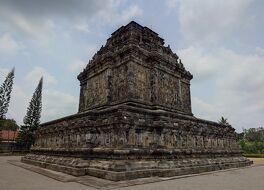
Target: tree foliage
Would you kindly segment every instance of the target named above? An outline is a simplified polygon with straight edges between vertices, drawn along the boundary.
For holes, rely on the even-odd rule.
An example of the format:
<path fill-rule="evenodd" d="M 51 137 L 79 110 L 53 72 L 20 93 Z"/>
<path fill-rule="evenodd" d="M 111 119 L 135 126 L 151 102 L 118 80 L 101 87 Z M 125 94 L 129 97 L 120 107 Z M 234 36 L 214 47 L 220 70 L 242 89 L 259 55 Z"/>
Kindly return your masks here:
<path fill-rule="evenodd" d="M 262 127 L 258 127 L 260 128 L 256 128 L 244 129 L 243 132 L 243 137 L 241 141 L 240 139 L 240 145 L 244 153 L 246 153 L 253 154 L 251 153 L 258 154 L 263 154 L 264 152 L 264 128 Z"/>
<path fill-rule="evenodd" d="M 218 122 L 219 124 L 226 125 L 230 125 L 227 120 L 227 118 L 225 118 L 222 116 Z"/>
<path fill-rule="evenodd" d="M 34 134 L 40 123 L 41 112 L 42 108 L 42 94 L 43 78 L 41 78 L 36 89 L 28 106 L 26 115 L 23 120 L 24 124 L 21 128 L 18 136 L 17 141 L 18 143 L 27 147 L 28 149 L 34 142 Z"/>
<path fill-rule="evenodd" d="M 14 67 L 8 74 L 3 84 L 1 85 L 0 90 L 0 119 L 5 119 L 9 104 L 11 96 L 12 89 L 14 76 Z"/>
<path fill-rule="evenodd" d="M 41 113 L 42 107 L 42 92 L 43 78 L 41 78 L 37 87 L 34 93 L 27 109 L 27 111 L 26 116 L 25 116 L 23 121 L 26 126 L 29 126 L 35 129 L 36 128 L 39 126 L 40 122 Z"/>
<path fill-rule="evenodd" d="M 0 130 L 8 130 L 15 131 L 19 129 L 19 127 L 14 119 L 0 119 Z"/>
<path fill-rule="evenodd" d="M 245 129 L 243 130 L 244 136 L 244 140 L 251 142 L 257 142 L 264 141 L 264 128 L 262 127 L 258 127 L 260 128 L 255 128 Z"/>
<path fill-rule="evenodd" d="M 22 125 L 20 128 L 20 130 L 18 134 L 18 136 L 16 140 L 17 143 L 25 148 L 25 149 L 29 149 L 34 142 L 35 138 L 34 140 L 34 132 L 36 131 L 32 130 L 29 126 Z"/>

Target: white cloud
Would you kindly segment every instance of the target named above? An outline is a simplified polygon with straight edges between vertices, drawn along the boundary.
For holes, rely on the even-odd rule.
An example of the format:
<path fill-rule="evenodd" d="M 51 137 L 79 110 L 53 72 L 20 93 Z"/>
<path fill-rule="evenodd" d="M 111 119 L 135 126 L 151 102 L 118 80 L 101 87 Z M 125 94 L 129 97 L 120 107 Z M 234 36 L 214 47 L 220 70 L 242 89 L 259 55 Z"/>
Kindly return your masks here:
<path fill-rule="evenodd" d="M 18 122 L 16 123 L 22 124 L 22 121 L 24 116 L 26 112 L 26 107 L 27 101 L 29 101 L 27 96 L 23 89 L 15 84 L 14 84 L 12 89 L 10 102 L 7 114 L 7 118 L 12 118 L 16 120 Z M 7 75 L 11 70 L 6 68 L 0 67 L 0 82 L 2 83 L 5 79 Z"/>
<path fill-rule="evenodd" d="M 88 64 L 81 60 L 77 60 L 75 61 L 68 66 L 68 70 L 73 73 L 75 74 L 79 74 L 86 66 Z"/>
<path fill-rule="evenodd" d="M 24 41 L 29 40 L 35 42 L 35 46 L 45 47 L 48 45 L 49 41 L 54 35 L 53 31 L 54 25 L 53 21 L 47 18 L 39 20 L 38 17 L 28 17 L 24 14 L 27 14 L 22 12 L 17 11 L 14 9 L 1 6 L 0 9 L 0 20 L 3 24 L 2 30 L 5 31 L 9 31 L 14 35 L 20 36 L 24 36 L 22 37 Z"/>
<path fill-rule="evenodd" d="M 122 25 L 126 24 L 133 19 L 141 15 L 143 11 L 141 9 L 138 5 L 131 5 L 121 11 L 122 12 L 117 11 L 120 5 L 121 5 L 121 1 L 112 1 L 116 3 L 114 3 L 106 5 L 105 10 L 103 10 L 99 11 L 97 16 L 99 17 L 100 23 L 95 23 L 101 25 L 110 25 L 108 24 L 115 25 Z M 98 18 L 97 17 L 95 22 L 98 22 Z"/>
<path fill-rule="evenodd" d="M 86 45 L 83 47 L 87 53 L 86 55 L 89 57 L 93 56 L 97 51 L 99 48 L 95 45 L 93 45 L 89 44 L 91 45 Z"/>
<path fill-rule="evenodd" d="M 189 68 L 193 74 L 195 78 L 195 81 L 201 81 L 206 80 L 213 75 L 215 75 L 217 71 L 219 66 L 221 66 L 221 62 L 223 62 L 222 60 L 218 60 L 213 56 L 216 56 L 209 53 L 200 46 L 190 46 L 190 47 L 178 51 L 179 54 L 183 60 L 184 64 L 188 70 Z"/>
<path fill-rule="evenodd" d="M 102 27 L 124 24 L 142 13 L 141 9 L 135 4 L 130 4 L 121 0 L 111 0 L 107 1 L 101 0 L 79 0 L 77 4 L 71 0 L 65 0 L 62 5 L 61 1 L 57 0 L 49 0 L 43 1 L 27 0 L 22 2 L 13 0 L 3 1 L 0 0 L 1 4 L 0 11 L 0 39 L 2 34 L 6 34 L 4 39 L 5 45 L 0 45 L 0 50 L 7 51 L 6 47 L 8 47 L 8 51 L 18 51 L 21 46 L 20 40 L 29 52 L 33 51 L 32 57 L 28 60 L 28 57 L 23 57 L 23 61 L 31 61 L 38 59 L 42 59 L 44 54 L 60 56 L 66 52 L 58 49 L 62 46 L 63 48 L 65 44 L 69 45 L 71 54 L 69 60 L 76 56 L 76 50 L 79 57 L 80 53 L 79 48 L 83 48 L 86 53 L 78 58 L 90 57 L 95 53 L 98 48 L 94 45 L 84 45 L 86 40 L 90 38 L 81 35 L 75 31 L 87 32 L 92 32 L 95 38 Z M 47 68 L 36 66 L 20 80 L 18 78 L 15 83 L 19 85 L 14 87 L 10 108 L 8 112 L 9 116 L 14 118 L 21 124 L 29 102 L 36 86 L 41 76 L 44 77 L 42 122 L 68 115 L 77 112 L 78 104 L 78 97 L 66 93 L 60 90 L 57 85 L 58 81 Z M 77 60 L 67 67 L 72 72 L 78 73 L 87 65 L 84 61 L 76 59 Z M 21 69 L 22 65 L 18 62 L 16 68 Z M 9 59 L 2 64 L 10 64 Z M 13 60 L 21 60 L 21 57 L 17 57 Z M 5 41 L 9 41 L 9 46 L 7 46 Z M 65 85 L 62 80 L 59 85 Z M 48 48 L 39 50 L 39 47 Z M 28 64 L 26 69 L 33 64 Z M 66 73 L 58 73 L 62 76 Z M 5 69 L 2 73 L 6 73 Z"/>
<path fill-rule="evenodd" d="M 26 80 L 30 80 L 32 82 L 37 83 L 41 76 L 42 75 L 46 76 L 46 81 L 43 81 L 48 85 L 44 85 L 42 96 L 42 103 L 43 107 L 42 111 L 41 122 L 45 122 L 53 119 L 57 119 L 61 117 L 66 116 L 70 114 L 76 113 L 78 108 L 78 98 L 54 88 L 54 87 L 51 85 L 55 83 L 56 79 L 45 71 L 45 69 L 39 67 L 35 67 L 26 77 Z M 7 114 L 7 118 L 12 118 L 16 120 L 18 124 L 23 124 L 23 119 L 25 115 L 30 101 L 34 92 L 35 91 L 29 91 L 25 85 L 19 86 L 17 85 L 16 80 L 11 94 L 10 105 Z M 0 71 L 1 81 L 5 78 L 6 74 L 11 70 L 4 68 L 0 67 Z"/>
<path fill-rule="evenodd" d="M 28 92 L 21 87 L 14 85 L 13 88 L 11 95 L 10 103 L 9 108 L 7 114 L 7 118 L 12 118 L 16 120 L 18 124 L 22 124 L 23 123 L 23 119 L 26 113 L 28 104 L 33 93 L 32 91 L 32 94 L 28 94 Z"/>
<path fill-rule="evenodd" d="M 75 60 L 71 63 L 68 65 L 68 70 L 72 73 L 76 75 L 77 75 L 85 68 L 88 63 L 88 61 L 84 61 L 80 59 L 77 59 Z M 95 54 L 98 49 L 95 45 L 90 45 L 92 44 L 83 46 L 83 48 L 85 51 L 86 57 L 90 58 Z"/>
<path fill-rule="evenodd" d="M 167 0 L 167 4 L 171 9 L 175 9 L 178 15 L 179 21 L 181 26 L 181 30 L 183 34 L 187 39 L 191 40 L 211 42 L 215 43 L 221 40 L 233 32 L 236 28 L 241 27 L 245 27 L 250 24 L 255 17 L 248 13 L 253 0 L 230 0 L 226 1 L 212 0 L 205 0 L 201 1 L 197 0 Z"/>
<path fill-rule="evenodd" d="M 89 25 L 85 22 L 81 22 L 77 24 L 74 26 L 75 29 L 82 32 L 89 33 L 90 32 Z"/>
<path fill-rule="evenodd" d="M 212 104 L 192 95 L 192 112 L 196 114 L 200 117 L 204 119 L 210 119 L 214 120 L 218 117 L 215 117 L 217 113 L 213 104 Z"/>
<path fill-rule="evenodd" d="M 42 113 L 41 122 L 44 122 L 55 119 L 72 114 L 77 112 L 78 102 L 78 98 L 59 90 L 54 86 L 57 82 L 56 78 L 46 71 L 48 70 L 41 67 L 36 67 L 26 75 L 25 80 L 37 84 L 37 83 L 42 75 L 44 79 L 44 84 L 42 96 L 42 100 L 43 106 Z M 33 92 L 28 93 L 25 87 L 21 87 L 14 91 L 14 95 L 13 100 L 15 102 L 21 102 L 17 105 L 12 107 L 10 111 L 10 115 L 16 119 L 21 123 L 23 118 L 25 114 L 25 111 L 27 107 Z"/>
<path fill-rule="evenodd" d="M 56 37 L 66 30 L 68 31 L 72 29 L 83 32 L 90 32 L 93 28 L 97 28 L 101 26 L 117 24 L 123 24 L 140 15 L 142 10 L 136 5 L 130 5 L 121 11 L 120 7 L 122 7 L 125 2 L 118 0 L 110 0 L 106 1 L 100 0 L 92 0 L 88 1 L 84 0 L 79 0 L 78 3 L 69 0 L 65 0 L 62 5 L 60 0 L 47 0 L 44 2 L 32 0 L 23 1 L 23 3 L 11 0 L 1 2 L 0 13 L 0 22 L 3 23 L 1 30 L 6 31 L 10 31 L 20 36 L 34 42 L 36 46 L 46 47 L 52 43 Z"/>
<path fill-rule="evenodd" d="M 11 68 L 10 70 L 6 68 L 1 68 L 0 66 L 0 80 L 2 83 L 5 79 L 8 73 L 9 71 L 10 73 Z"/>
<path fill-rule="evenodd" d="M 6 33 L 1 36 L 0 37 L 0 54 L 5 54 L 5 55 L 9 54 L 7 55 L 13 54 L 22 49 L 22 46 L 15 40 L 13 38 L 10 34 Z"/>
<path fill-rule="evenodd" d="M 46 122 L 52 120 L 57 119 L 61 117 L 76 113 L 77 112 L 78 104 L 78 98 L 71 95 L 55 89 L 47 88 L 43 88 L 42 99 L 42 105 L 41 122 Z M 27 108 L 32 97 L 33 92 L 28 92 L 25 88 L 14 85 L 13 90 L 11 95 L 11 99 L 9 109 L 7 115 L 8 118 L 14 118 L 19 124 L 23 124 L 23 119 L 26 113 Z"/>
<path fill-rule="evenodd" d="M 63 117 L 72 114 L 77 113 L 78 105 L 78 98 L 64 92 L 53 89 L 44 89 L 43 92 L 43 104 L 42 117 L 41 122 L 45 122 Z"/>
<path fill-rule="evenodd" d="M 37 66 L 38 67 L 34 67 L 34 69 L 26 75 L 25 79 L 27 80 L 25 81 L 36 83 L 39 81 L 42 76 L 43 76 L 44 80 L 44 85 L 47 85 L 48 86 L 57 84 L 57 82 L 56 78 L 47 72 L 44 68 Z"/>
<path fill-rule="evenodd" d="M 179 0 L 167 0 L 165 1 L 167 5 L 169 8 L 173 8 L 177 7 L 177 5 L 179 2 Z"/>
<path fill-rule="evenodd" d="M 137 5 L 133 5 L 129 7 L 128 8 L 128 9 L 123 11 L 120 16 L 121 16 L 120 20 L 124 23 L 126 23 L 130 21 L 132 19 L 143 14 L 141 13 L 143 12 Z"/>
<path fill-rule="evenodd" d="M 256 53 L 260 55 L 264 56 L 264 48 L 258 47 L 256 47 Z"/>
<path fill-rule="evenodd" d="M 233 125 L 240 131 L 242 127 L 246 128 L 253 127 L 258 127 L 264 123 L 264 104 L 263 100 L 264 94 L 264 87 L 263 89 L 264 79 L 263 75 L 264 69 L 264 55 L 260 55 L 257 51 L 251 54 L 240 54 L 228 49 L 223 48 L 219 48 L 209 51 L 204 50 L 202 46 L 193 46 L 188 48 L 180 50 L 179 54 L 188 70 L 195 75 L 192 83 L 201 88 L 192 91 L 193 108 L 194 114 L 202 118 L 213 120 L 218 120 L 222 115 L 228 118 Z M 209 92 L 210 98 L 206 99 Z M 209 81 L 212 84 L 208 84 Z"/>

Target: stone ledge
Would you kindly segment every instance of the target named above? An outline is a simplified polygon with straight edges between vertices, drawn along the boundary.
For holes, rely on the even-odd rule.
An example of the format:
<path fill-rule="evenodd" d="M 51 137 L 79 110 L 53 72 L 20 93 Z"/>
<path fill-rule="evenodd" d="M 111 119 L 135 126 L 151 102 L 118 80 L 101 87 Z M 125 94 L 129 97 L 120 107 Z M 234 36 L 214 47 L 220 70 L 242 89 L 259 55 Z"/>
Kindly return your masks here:
<path fill-rule="evenodd" d="M 30 152 L 38 153 L 38 152 L 42 153 L 46 152 L 69 153 L 79 153 L 100 154 L 123 155 L 128 155 L 132 154 L 141 155 L 161 155 L 159 154 L 166 155 L 170 155 L 177 154 L 175 155 L 202 154 L 223 154 L 228 153 L 230 157 L 230 154 L 241 154 L 241 150 L 239 149 L 209 149 L 211 148 L 205 149 L 186 149 L 182 148 L 180 149 L 174 148 L 168 149 L 170 148 L 157 148 L 153 149 L 147 148 L 124 148 L 120 149 L 116 148 L 97 147 L 93 148 L 50 148 L 32 147 Z"/>
<path fill-rule="evenodd" d="M 200 173 L 227 169 L 231 168 L 235 168 L 248 166 L 252 163 L 251 162 L 247 162 L 243 163 L 239 163 L 221 164 L 215 164 L 202 166 L 198 166 L 170 169 L 155 169 L 139 170 L 135 171 L 117 172 L 110 171 L 91 168 L 84 169 L 86 170 L 86 174 L 89 175 L 114 181 L 133 180 L 131 179 L 141 178 L 154 177 L 158 176 L 159 177 L 168 177 L 185 175 L 196 174 Z"/>
<path fill-rule="evenodd" d="M 183 175 L 179 176 L 167 177 L 159 177 L 141 178 L 132 180 L 118 181 L 112 181 L 104 179 L 86 175 L 87 176 L 74 177 L 74 176 L 62 173 L 32 165 L 23 163 L 18 160 L 12 158 L 12 160 L 8 160 L 8 163 L 21 168 L 46 176 L 51 178 L 65 183 L 70 182 L 74 182 L 93 187 L 97 189 L 106 190 L 111 189 L 122 188 L 130 186 L 140 185 L 165 181 L 175 180 L 178 179 L 187 178 L 204 175 L 208 175 L 218 173 L 244 169 L 249 168 L 253 167 L 251 166 L 246 166 L 248 167 L 242 168 L 233 168 L 229 169 L 206 172 L 195 174 Z M 257 166 L 253 166 L 254 167 L 261 167 L 264 165 L 255 165 Z"/>
<path fill-rule="evenodd" d="M 96 167 L 96 165 L 92 165 L 89 167 L 75 167 L 59 164 L 54 161 L 53 163 L 30 159 L 23 157 L 22 162 L 30 164 L 44 168 L 53 170 L 76 176 L 81 176 L 88 175 L 113 181 L 117 181 L 130 180 L 138 178 L 143 178 L 156 176 L 161 177 L 168 177 L 184 175 L 191 174 L 196 174 L 204 172 L 208 172 L 218 170 L 233 168 L 243 167 L 251 165 L 253 162 L 246 159 L 239 161 L 230 159 L 229 161 L 225 160 L 217 159 L 213 162 L 211 161 L 198 163 L 194 163 L 190 164 L 188 161 L 180 167 L 171 168 L 169 167 L 165 168 L 161 166 L 153 167 L 153 163 L 145 161 L 145 168 L 140 168 L 140 164 L 143 164 L 138 161 L 134 161 L 132 166 L 130 162 L 126 162 L 120 163 L 119 161 L 115 162 L 108 163 L 111 167 L 116 169 L 121 168 L 121 171 L 112 171 L 110 167 L 104 166 L 105 163 L 100 163 L 103 165 Z M 163 164 L 168 166 L 172 164 L 165 160 Z M 125 167 L 126 171 L 123 171 Z"/>

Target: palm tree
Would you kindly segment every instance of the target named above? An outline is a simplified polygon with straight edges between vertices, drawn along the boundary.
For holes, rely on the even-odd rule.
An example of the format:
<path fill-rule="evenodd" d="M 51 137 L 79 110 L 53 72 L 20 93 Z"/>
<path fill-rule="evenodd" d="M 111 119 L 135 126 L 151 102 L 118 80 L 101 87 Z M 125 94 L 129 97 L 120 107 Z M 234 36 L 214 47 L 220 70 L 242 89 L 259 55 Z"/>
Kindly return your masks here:
<path fill-rule="evenodd" d="M 227 120 L 227 118 L 225 118 L 222 116 L 218 122 L 219 124 L 226 125 L 230 125 Z"/>

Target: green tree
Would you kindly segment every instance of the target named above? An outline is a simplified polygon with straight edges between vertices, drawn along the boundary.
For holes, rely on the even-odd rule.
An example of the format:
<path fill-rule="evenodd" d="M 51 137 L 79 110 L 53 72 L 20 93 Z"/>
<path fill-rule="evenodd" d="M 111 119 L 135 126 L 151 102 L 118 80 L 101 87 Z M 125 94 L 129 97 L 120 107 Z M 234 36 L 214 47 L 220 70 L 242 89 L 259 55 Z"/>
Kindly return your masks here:
<path fill-rule="evenodd" d="M 262 127 L 258 127 L 260 128 L 256 128 L 244 129 L 243 132 L 243 137 L 241 141 L 240 139 L 240 145 L 244 153 L 251 154 L 263 154 L 264 152 L 264 128 Z"/>
<path fill-rule="evenodd" d="M 243 130 L 244 134 L 244 138 L 246 141 L 253 142 L 257 142 L 264 141 L 264 128 L 262 127 L 258 127 L 260 128 L 255 128 L 245 129 Z"/>
<path fill-rule="evenodd" d="M 23 120 L 24 124 L 21 128 L 18 136 L 17 141 L 18 143 L 23 145 L 27 147 L 28 149 L 34 142 L 34 136 L 35 132 L 38 127 L 40 123 L 41 112 L 42 108 L 42 94 L 43 78 L 41 78 L 36 89 L 28 106 L 26 115 Z"/>
<path fill-rule="evenodd" d="M 219 124 L 226 125 L 230 125 L 227 120 L 227 118 L 225 118 L 222 116 L 218 122 Z"/>
<path fill-rule="evenodd" d="M 18 136 L 16 140 L 16 142 L 24 147 L 26 148 L 24 149 L 29 149 L 34 142 L 35 138 L 34 140 L 34 134 L 35 130 L 34 132 L 29 126 L 22 125 L 20 128 L 20 130 L 18 134 Z"/>
<path fill-rule="evenodd" d="M 0 130 L 6 130 L 15 131 L 19 129 L 19 127 L 14 119 L 0 119 Z"/>
<path fill-rule="evenodd" d="M 31 128 L 35 129 L 39 126 L 40 122 L 41 113 L 42 107 L 42 94 L 43 78 L 41 78 L 37 87 L 34 93 L 27 109 L 27 111 L 26 116 L 25 116 L 23 121 L 26 126 L 30 126 Z"/>
<path fill-rule="evenodd" d="M 3 84 L 1 85 L 0 90 L 0 119 L 5 119 L 9 104 L 11 96 L 12 86 L 13 86 L 14 72 L 14 67 L 8 74 Z"/>

